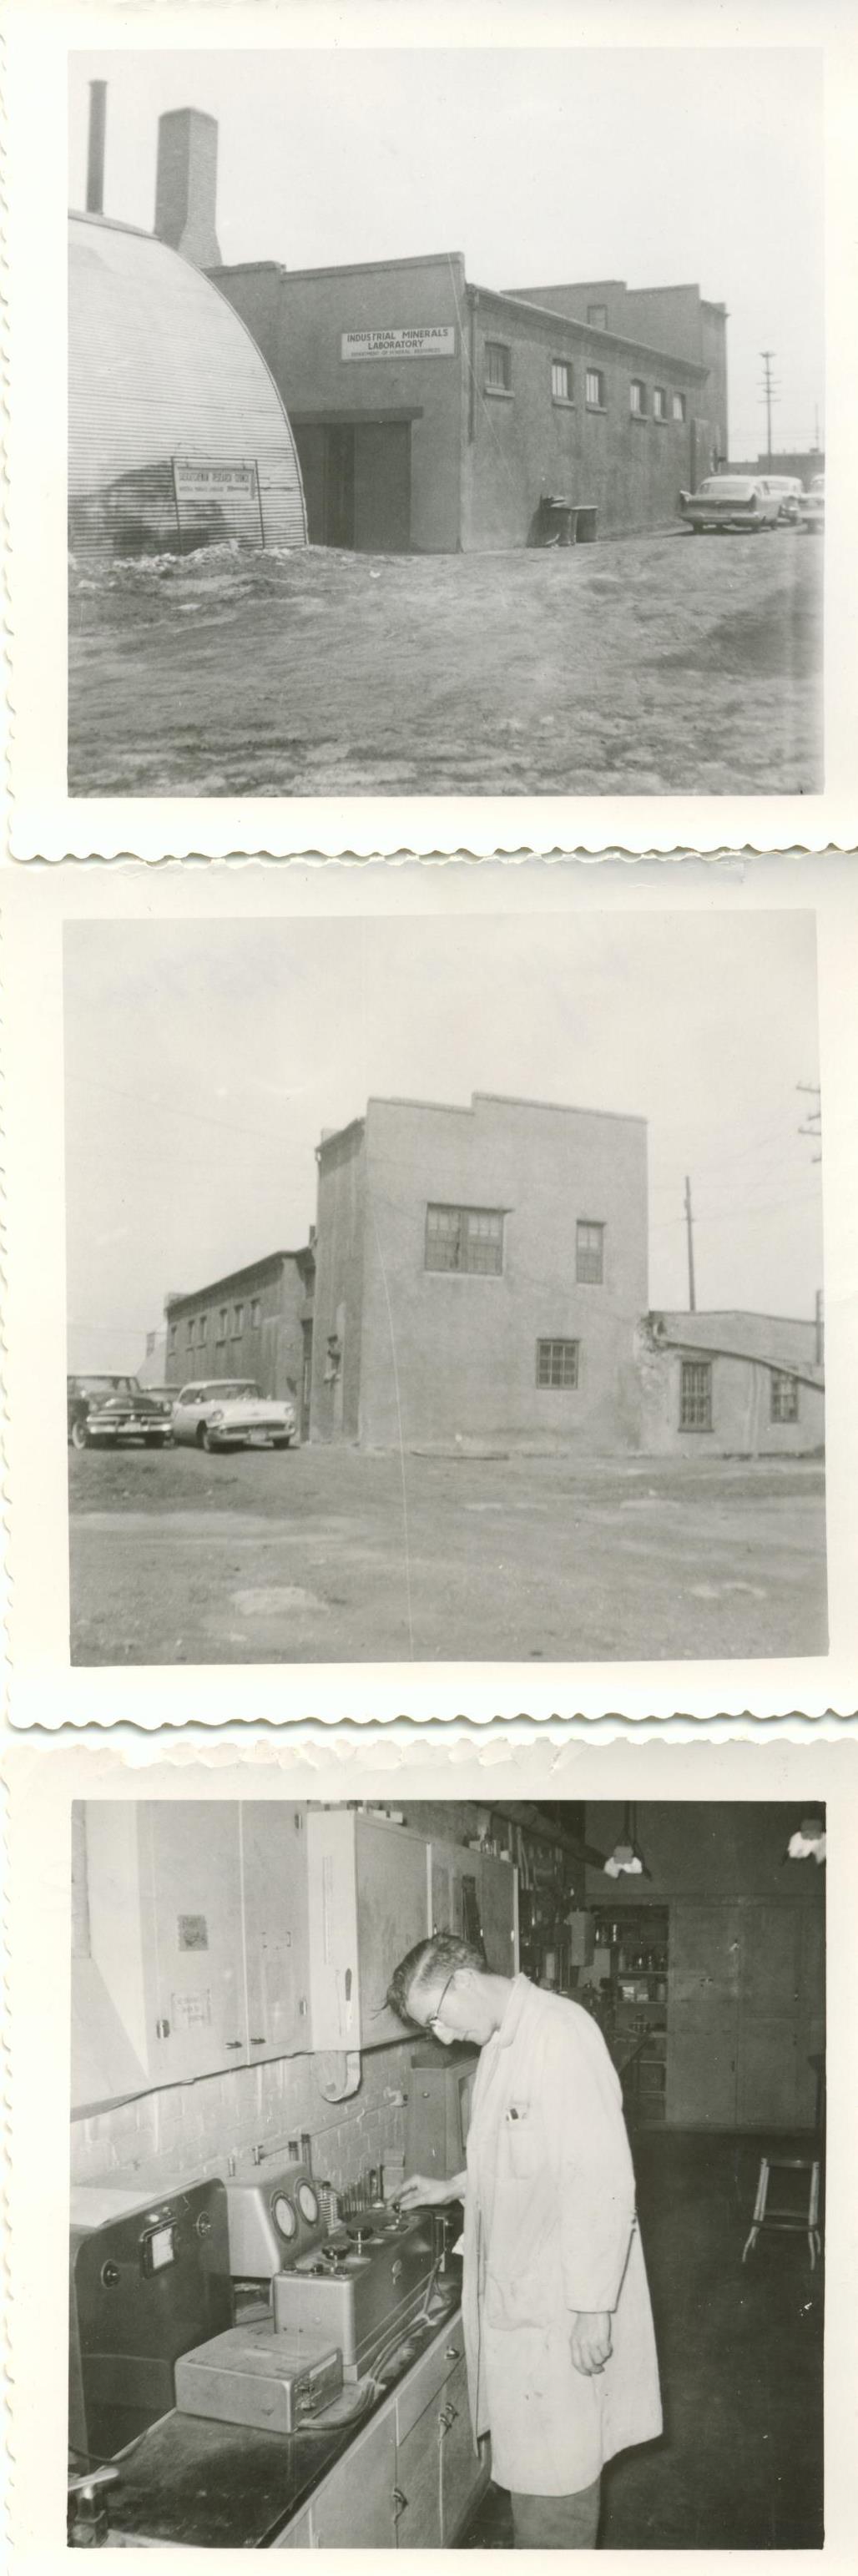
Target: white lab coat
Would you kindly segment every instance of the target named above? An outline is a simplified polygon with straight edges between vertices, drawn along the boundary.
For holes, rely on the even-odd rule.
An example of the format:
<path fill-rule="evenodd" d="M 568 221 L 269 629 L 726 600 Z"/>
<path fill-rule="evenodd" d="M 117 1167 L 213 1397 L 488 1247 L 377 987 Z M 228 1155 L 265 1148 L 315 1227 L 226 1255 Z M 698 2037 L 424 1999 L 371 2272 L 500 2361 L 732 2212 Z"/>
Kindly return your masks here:
<path fill-rule="evenodd" d="M 491 2432 L 493 2477 L 501 2485 L 525 2494 L 570 2495 L 590 2485 L 617 2450 L 656 2437 L 662 2426 L 657 2360 L 648 2288 L 635 2211 L 634 2179 L 616 2072 L 597 2024 L 580 2006 L 540 1990 L 521 1975 L 515 1979 L 500 2029 L 482 2050 L 474 2089 L 468 2138 L 464 2244 L 463 2315 L 473 2433 Z M 589 2377 L 574 2369 L 570 2348 L 571 2316 L 578 2311 L 610 2311 L 613 2349 L 603 2373 Z"/>

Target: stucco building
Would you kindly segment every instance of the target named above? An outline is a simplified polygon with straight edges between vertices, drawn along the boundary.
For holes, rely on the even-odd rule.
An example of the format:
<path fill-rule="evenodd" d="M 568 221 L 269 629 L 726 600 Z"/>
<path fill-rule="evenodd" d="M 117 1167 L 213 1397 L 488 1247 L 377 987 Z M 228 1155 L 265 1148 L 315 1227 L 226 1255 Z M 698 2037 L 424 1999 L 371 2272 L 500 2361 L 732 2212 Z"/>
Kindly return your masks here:
<path fill-rule="evenodd" d="M 313 1243 L 294 1251 L 280 1250 L 193 1291 L 165 1297 L 167 1347 L 164 1382 L 177 1389 L 191 1381 L 221 1378 L 252 1379 L 265 1397 L 291 1396 L 298 1402 L 301 1438 L 308 1437 L 314 1266 Z"/>
<path fill-rule="evenodd" d="M 476 1093 L 469 1108 L 397 1099 L 370 1099 L 363 1115 L 319 1143 L 311 1434 L 314 1441 L 357 1440 L 368 1446 L 440 1446 L 488 1439 L 615 1451 L 636 1443 L 639 1407 L 633 1337 L 647 1292 L 646 1124 L 642 1118 Z"/>
<path fill-rule="evenodd" d="M 824 1444 L 824 1368 L 819 1323 L 813 1320 L 773 1317 L 735 1309 L 687 1313 L 662 1310 L 642 1318 L 637 1344 L 641 1402 L 640 1441 L 647 1454 L 692 1454 L 702 1447 L 715 1454 L 748 1456 L 819 1452 Z"/>
<path fill-rule="evenodd" d="M 468 282 L 461 253 L 441 252 L 420 258 L 293 271 L 274 261 L 219 267 L 209 272 L 256 339 L 287 406 L 301 462 L 311 542 L 362 550 L 452 551 L 526 546 L 538 535 L 541 501 L 550 495 L 597 510 L 599 534 L 641 530 L 673 520 L 681 487 L 692 487 L 727 450 L 726 311 L 689 286 L 635 292 L 617 281 L 500 292 Z"/>

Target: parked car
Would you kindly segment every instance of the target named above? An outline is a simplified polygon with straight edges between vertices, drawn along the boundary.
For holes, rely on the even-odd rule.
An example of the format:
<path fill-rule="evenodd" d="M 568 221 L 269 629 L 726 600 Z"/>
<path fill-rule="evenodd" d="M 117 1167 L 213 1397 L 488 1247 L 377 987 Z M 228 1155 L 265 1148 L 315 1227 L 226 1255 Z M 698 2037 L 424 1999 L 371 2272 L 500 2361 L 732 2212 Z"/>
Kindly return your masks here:
<path fill-rule="evenodd" d="M 175 1442 L 195 1444 L 210 1452 L 254 1446 L 290 1447 L 296 1428 L 295 1408 L 288 1399 L 264 1399 L 255 1383 L 247 1380 L 210 1380 L 188 1383 L 177 1396 L 172 1415 L 172 1435 Z"/>
<path fill-rule="evenodd" d="M 800 478 L 780 476 L 766 476 L 762 478 L 763 489 L 777 496 L 779 505 L 779 524 L 798 525 L 801 517 L 801 505 L 803 497 L 803 488 Z"/>
<path fill-rule="evenodd" d="M 74 1375 L 67 1378 L 67 1436 L 76 1450 L 94 1446 L 116 1446 L 127 1440 L 140 1440 L 147 1446 L 164 1447 L 172 1437 L 170 1404 L 152 1391 L 141 1389 L 135 1376 L 99 1373 L 91 1375 Z"/>
<path fill-rule="evenodd" d="M 704 533 L 707 529 L 756 531 L 777 525 L 779 512 L 778 496 L 773 492 L 767 491 L 759 478 L 730 475 L 716 475 L 703 480 L 697 492 L 680 494 L 682 513 L 692 533 Z"/>
<path fill-rule="evenodd" d="M 801 519 L 806 532 L 811 533 L 822 533 L 824 529 L 825 511 L 825 477 L 823 473 L 812 478 L 808 491 L 803 494 L 801 506 Z"/>

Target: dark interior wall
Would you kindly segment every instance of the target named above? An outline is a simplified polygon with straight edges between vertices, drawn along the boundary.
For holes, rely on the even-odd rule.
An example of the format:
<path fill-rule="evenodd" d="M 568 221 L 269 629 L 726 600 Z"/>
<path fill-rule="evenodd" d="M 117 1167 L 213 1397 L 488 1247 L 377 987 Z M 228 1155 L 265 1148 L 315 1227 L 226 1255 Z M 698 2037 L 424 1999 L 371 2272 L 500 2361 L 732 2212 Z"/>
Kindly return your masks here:
<path fill-rule="evenodd" d="M 814 1802 L 804 1807 L 776 1802 L 701 1802 L 638 1803 L 637 1835 L 651 1878 L 606 1879 L 602 1871 L 587 1867 L 587 1900 L 611 1903 L 661 1901 L 671 1897 L 779 1897 L 802 1903 L 823 1903 L 824 1871 L 811 1862 L 783 1865 L 789 1836 Z M 608 1855 L 622 1835 L 624 1811 L 622 1803 L 587 1803 L 587 1841 Z"/>

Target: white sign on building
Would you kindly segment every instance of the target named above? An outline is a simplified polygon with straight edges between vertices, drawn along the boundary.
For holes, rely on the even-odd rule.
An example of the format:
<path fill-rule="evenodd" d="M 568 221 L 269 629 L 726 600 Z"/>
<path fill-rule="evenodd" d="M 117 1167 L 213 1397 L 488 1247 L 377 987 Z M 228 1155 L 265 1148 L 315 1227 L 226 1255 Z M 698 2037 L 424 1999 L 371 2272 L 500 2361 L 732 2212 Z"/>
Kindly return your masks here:
<path fill-rule="evenodd" d="M 256 469 L 255 464 L 191 464 L 175 457 L 173 464 L 176 496 L 179 501 L 197 499 L 202 496 L 225 494 L 244 494 L 254 498 L 257 490 Z"/>
<path fill-rule="evenodd" d="M 343 332 L 341 339 L 341 353 L 343 361 L 415 358 L 447 357 L 455 355 L 455 326 L 420 325 Z"/>

